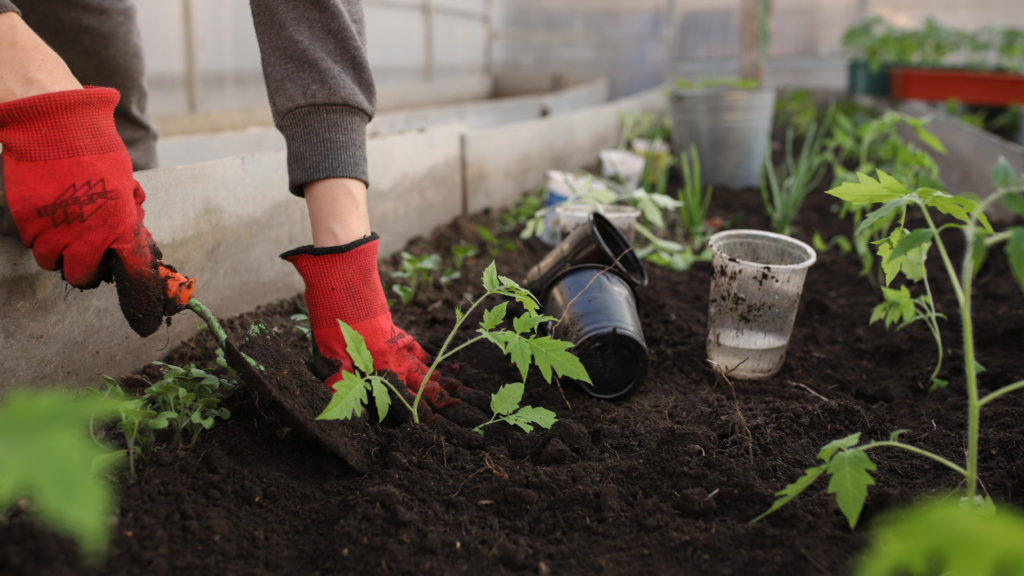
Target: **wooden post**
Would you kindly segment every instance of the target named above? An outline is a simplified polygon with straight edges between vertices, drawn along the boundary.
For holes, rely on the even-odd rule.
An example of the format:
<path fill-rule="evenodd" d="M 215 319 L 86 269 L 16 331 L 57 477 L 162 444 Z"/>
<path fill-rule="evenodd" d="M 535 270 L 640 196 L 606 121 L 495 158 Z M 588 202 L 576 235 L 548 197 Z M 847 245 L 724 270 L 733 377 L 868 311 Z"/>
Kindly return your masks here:
<path fill-rule="evenodd" d="M 739 46 L 740 58 L 740 76 L 745 79 L 751 79 L 760 82 L 764 80 L 764 66 L 767 58 L 770 35 L 772 6 L 771 0 L 740 0 Z"/>

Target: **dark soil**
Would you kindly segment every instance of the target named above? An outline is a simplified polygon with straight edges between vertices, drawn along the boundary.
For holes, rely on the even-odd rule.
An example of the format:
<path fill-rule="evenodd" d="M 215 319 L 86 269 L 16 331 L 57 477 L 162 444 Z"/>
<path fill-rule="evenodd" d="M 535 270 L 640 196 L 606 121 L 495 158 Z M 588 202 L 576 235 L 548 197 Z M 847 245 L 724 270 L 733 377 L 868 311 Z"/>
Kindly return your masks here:
<path fill-rule="evenodd" d="M 821 482 L 758 525 L 747 522 L 771 505 L 774 493 L 798 477 L 826 442 L 859 431 L 867 438 L 883 438 L 896 429 L 907 429 L 903 439 L 962 463 L 965 446 L 965 401 L 956 309 L 949 286 L 933 281 L 942 312 L 948 388 L 929 394 L 924 383 L 936 359 L 932 339 L 923 324 L 892 333 L 867 321 L 880 295 L 860 273 L 857 260 L 830 250 L 810 269 L 786 364 L 778 375 L 764 381 L 727 383 L 705 364 L 705 347 L 710 265 L 679 273 L 648 266 L 650 284 L 636 292 L 651 362 L 647 379 L 631 396 L 615 401 L 594 400 L 573 383 L 547 384 L 533 371 L 524 402 L 553 409 L 560 419 L 552 429 L 527 434 L 497 423 L 483 437 L 444 421 L 425 427 L 404 422 L 353 426 L 349 439 L 367 458 L 358 472 L 332 452 L 308 440 L 243 387 L 228 402 L 233 417 L 204 434 L 194 450 L 158 450 L 133 480 L 123 479 L 111 553 L 101 573 L 108 574 L 845 574 L 879 513 L 924 495 L 954 491 L 960 479 L 931 460 L 886 449 L 871 453 L 878 467 L 859 529 L 851 531 Z M 480 294 L 479 274 L 491 259 L 476 227 L 502 228 L 497 214 L 466 217 L 409 246 L 411 251 L 445 253 L 460 240 L 479 244 L 483 252 L 464 267 L 462 280 L 421 292 L 409 307 L 394 306 L 396 321 L 432 352 L 442 344 L 463 294 Z M 983 385 L 1006 384 L 1021 377 L 1024 312 L 1021 296 L 1000 255 L 991 257 L 976 284 L 975 322 Z M 982 424 L 981 478 L 988 493 L 998 501 L 1024 505 L 1024 399 L 1011 395 L 985 409 Z M 0 527 L 0 574 L 78 574 L 75 545 L 35 527 L 26 516 L 16 513 Z M 488 394 L 519 376 L 495 347 L 482 343 L 461 353 L 459 379 Z M 289 315 L 303 310 L 300 296 L 229 321 L 232 337 L 239 340 L 252 320 L 261 319 L 300 359 L 308 356 L 308 344 Z M 720 191 L 711 212 L 735 227 L 767 228 L 757 191 Z M 831 198 L 818 192 L 807 201 L 796 236 L 848 234 L 848 222 L 837 221 Z M 500 273 L 518 279 L 547 251 L 529 242 L 494 256 Z M 213 354 L 205 332 L 170 355 L 172 363 L 206 362 Z"/>

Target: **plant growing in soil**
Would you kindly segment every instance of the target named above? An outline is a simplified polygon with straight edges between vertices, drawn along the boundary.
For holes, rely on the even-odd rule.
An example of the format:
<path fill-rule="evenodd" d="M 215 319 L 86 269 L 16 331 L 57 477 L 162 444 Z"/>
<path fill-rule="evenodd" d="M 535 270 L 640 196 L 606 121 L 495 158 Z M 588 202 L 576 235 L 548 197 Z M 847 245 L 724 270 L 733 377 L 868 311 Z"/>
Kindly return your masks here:
<path fill-rule="evenodd" d="M 392 290 L 398 295 L 402 304 L 407 305 L 413 300 L 419 287 L 430 283 L 440 267 L 441 260 L 439 255 L 433 253 L 419 256 L 403 251 L 401 257 L 399 268 L 391 273 L 391 278 L 402 280 L 406 283 L 397 282 L 391 285 Z"/>
<path fill-rule="evenodd" d="M 474 431 L 483 435 L 482 428 L 496 422 L 503 421 L 510 425 L 518 426 L 526 433 L 532 432 L 534 425 L 549 429 L 557 420 L 554 412 L 542 407 L 522 406 L 521 401 L 526 386 L 522 383 L 511 383 L 503 386 L 492 396 L 490 405 L 493 415 L 490 420 L 475 427 Z"/>
<path fill-rule="evenodd" d="M 4 520 L 14 505 L 25 510 L 45 526 L 75 539 L 86 562 L 97 562 L 106 554 L 110 533 L 110 517 L 114 512 L 116 494 L 105 475 L 123 455 L 105 443 L 89 437 L 89 424 L 95 421 L 106 421 L 117 416 L 117 402 L 91 394 L 84 398 L 62 391 L 15 391 L 11 390 L 0 405 L 0 520 Z"/>
<path fill-rule="evenodd" d="M 763 202 L 774 230 L 781 234 L 790 235 L 792 223 L 802 206 L 807 195 L 820 184 L 826 172 L 830 155 L 824 135 L 827 131 L 831 122 L 832 111 L 831 107 L 820 126 L 815 122 L 811 122 L 803 139 L 798 156 L 794 157 L 794 144 L 795 134 L 792 126 L 786 131 L 783 163 L 776 169 L 772 159 L 770 142 L 766 149 L 766 155 L 761 176 L 761 193 Z"/>
<path fill-rule="evenodd" d="M 387 391 L 389 387 L 411 412 L 414 422 L 419 423 L 418 407 L 429 381 L 441 363 L 463 349 L 479 341 L 485 340 L 497 345 L 519 370 L 524 382 L 531 365 L 536 365 L 545 381 L 550 383 L 552 373 L 590 383 L 590 378 L 578 358 L 569 351 L 572 343 L 537 334 L 537 330 L 543 323 L 558 320 L 539 313 L 540 305 L 534 296 L 511 279 L 497 274 L 496 267 L 493 262 L 483 271 L 482 282 L 485 293 L 471 303 L 466 311 L 456 308 L 454 325 L 424 376 L 412 403 L 386 379 L 373 373 L 373 361 L 361 337 L 339 320 L 345 336 L 347 350 L 358 373 L 345 372 L 342 379 L 334 385 L 335 392 L 330 403 L 317 419 L 347 419 L 360 416 L 362 409 L 368 402 L 368 393 L 373 393 L 379 417 L 382 421 L 390 408 Z M 508 299 L 484 311 L 476 335 L 457 346 L 452 347 L 452 341 L 462 325 L 483 302 L 491 296 L 500 296 Z M 508 300 L 516 301 L 524 310 L 523 314 L 512 319 L 512 330 L 498 328 L 505 322 L 508 311 Z M 527 417 L 534 416 L 541 418 L 532 422 L 541 425 L 546 421 L 546 416 L 533 410 L 515 412 L 518 422 L 528 422 Z M 503 410 L 507 409 L 512 392 L 506 392 L 507 396 L 500 399 L 497 404 Z"/>
<path fill-rule="evenodd" d="M 115 426 L 124 438 L 125 449 L 119 452 L 127 457 L 130 477 L 134 479 L 136 475 L 136 462 L 139 456 L 147 456 L 156 439 L 156 431 L 166 429 L 170 426 L 169 418 L 174 414 L 168 411 L 158 412 L 150 402 L 148 393 L 141 397 L 129 397 L 115 380 L 107 376 L 103 376 L 106 387 L 103 391 L 89 387 L 89 391 L 103 399 L 115 402 L 119 419 L 115 419 Z"/>
<path fill-rule="evenodd" d="M 217 418 L 226 419 L 230 417 L 230 412 L 227 408 L 220 406 L 221 400 L 236 386 L 233 382 L 206 372 L 192 365 L 184 368 L 159 362 L 153 363 L 161 368 L 162 378 L 145 389 L 146 396 L 161 416 L 167 419 L 174 434 L 174 443 L 181 448 L 194 446 L 201 432 L 212 428 Z"/>
<path fill-rule="evenodd" d="M 927 227 L 912 231 L 903 228 L 903 218 L 886 239 L 882 266 L 905 273 L 903 266 L 908 261 L 917 266 L 907 255 L 918 249 L 926 254 L 932 247 L 936 249 L 956 298 L 961 320 L 962 347 L 968 407 L 966 465 L 961 466 L 937 454 L 899 440 L 902 430 L 894 431 L 888 440 L 860 443 L 859 432 L 832 442 L 821 449 L 818 456 L 824 463 L 806 470 L 803 476 L 777 493 L 777 501 L 754 522 L 773 512 L 801 493 L 823 474 L 830 475 L 829 493 L 833 493 L 851 528 L 855 526 L 866 498 L 868 486 L 875 483 L 870 474 L 876 468 L 868 456 L 870 450 L 883 447 L 901 448 L 931 459 L 964 476 L 966 503 L 977 505 L 980 416 L 982 407 L 1009 393 L 1024 388 L 1024 380 L 1004 385 L 982 396 L 979 390 L 979 366 L 976 359 L 972 311 L 973 280 L 989 249 L 1002 243 L 1011 269 L 1020 287 L 1024 291 L 1024 226 L 1012 227 L 998 233 L 994 231 L 984 213 L 995 202 L 1000 201 L 1024 217 L 1024 199 L 1021 195 L 1022 187 L 1001 188 L 984 200 L 964 195 L 954 195 L 931 188 L 918 188 L 912 191 L 886 173 L 879 171 L 877 180 L 860 173 L 858 183 L 846 183 L 828 192 L 852 204 L 882 204 L 866 216 L 861 226 L 865 227 L 892 214 L 904 215 L 908 207 L 917 207 Z M 940 233 L 950 229 L 962 230 L 965 240 L 964 256 L 958 273 Z M 948 223 L 937 224 L 932 212 L 936 212 L 948 218 Z"/>

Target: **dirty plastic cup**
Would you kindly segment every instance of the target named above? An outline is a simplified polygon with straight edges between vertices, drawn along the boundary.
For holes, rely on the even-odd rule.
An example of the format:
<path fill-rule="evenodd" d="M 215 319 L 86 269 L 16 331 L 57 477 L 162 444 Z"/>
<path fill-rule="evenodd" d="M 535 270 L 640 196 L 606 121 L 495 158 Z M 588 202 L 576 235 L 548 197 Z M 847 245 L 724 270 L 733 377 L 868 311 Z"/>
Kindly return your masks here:
<path fill-rule="evenodd" d="M 643 173 L 646 160 L 643 156 L 621 149 L 606 149 L 599 153 L 603 177 L 611 179 L 619 179 L 629 192 L 638 187 Z"/>
<path fill-rule="evenodd" d="M 544 301 L 544 313 L 559 320 L 548 324 L 548 330 L 553 337 L 574 343 L 571 350 L 585 367 L 593 385 L 580 382 L 581 387 L 591 396 L 602 399 L 621 398 L 634 390 L 645 380 L 649 367 L 649 354 L 636 306 L 635 296 L 629 282 L 615 271 L 604 266 L 589 264 L 568 269 L 555 279 Z"/>
<path fill-rule="evenodd" d="M 578 227 L 529 270 L 522 284 L 542 301 L 553 280 L 568 269 L 581 264 L 597 264 L 607 268 L 613 268 L 635 286 L 645 286 L 648 280 L 645 268 L 630 244 L 608 219 L 598 213 L 591 213 L 586 225 Z"/>
<path fill-rule="evenodd" d="M 718 232 L 709 239 L 713 265 L 708 321 L 707 358 L 730 378 L 751 380 L 769 377 L 779 371 L 784 361 L 807 270 L 816 260 L 816 252 L 805 243 L 790 237 L 767 231 L 741 229 Z"/>
<path fill-rule="evenodd" d="M 606 185 L 589 175 L 559 170 L 548 170 L 545 174 L 546 179 L 545 190 L 545 199 L 544 228 L 539 237 L 540 241 L 549 246 L 556 246 L 561 240 L 563 236 L 554 207 L 576 196 L 598 189 L 607 189 Z"/>
<path fill-rule="evenodd" d="M 563 203 L 555 207 L 555 220 L 563 237 L 569 234 L 577 228 L 586 224 L 594 213 L 600 213 L 612 223 L 631 245 L 634 241 L 636 233 L 636 224 L 641 212 L 638 208 L 632 206 L 612 205 L 596 206 L 592 205 Z"/>

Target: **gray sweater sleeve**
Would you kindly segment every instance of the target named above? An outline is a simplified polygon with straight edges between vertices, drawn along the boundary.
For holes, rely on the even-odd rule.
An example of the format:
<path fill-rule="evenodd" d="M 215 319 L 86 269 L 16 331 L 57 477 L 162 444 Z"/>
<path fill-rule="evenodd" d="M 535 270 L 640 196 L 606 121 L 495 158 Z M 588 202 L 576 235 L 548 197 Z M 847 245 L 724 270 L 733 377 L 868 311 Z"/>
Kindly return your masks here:
<path fill-rule="evenodd" d="M 17 8 L 8 0 L 0 0 L 0 13 L 11 12 L 19 12 Z"/>
<path fill-rule="evenodd" d="M 330 177 L 349 177 L 367 182 L 366 143 L 366 125 L 375 113 L 376 99 L 375 86 L 367 58 L 364 17 L 361 0 L 249 0 L 261 52 L 264 75 L 275 124 L 286 139 L 290 190 L 297 195 L 303 195 L 302 186 L 310 182 Z"/>

